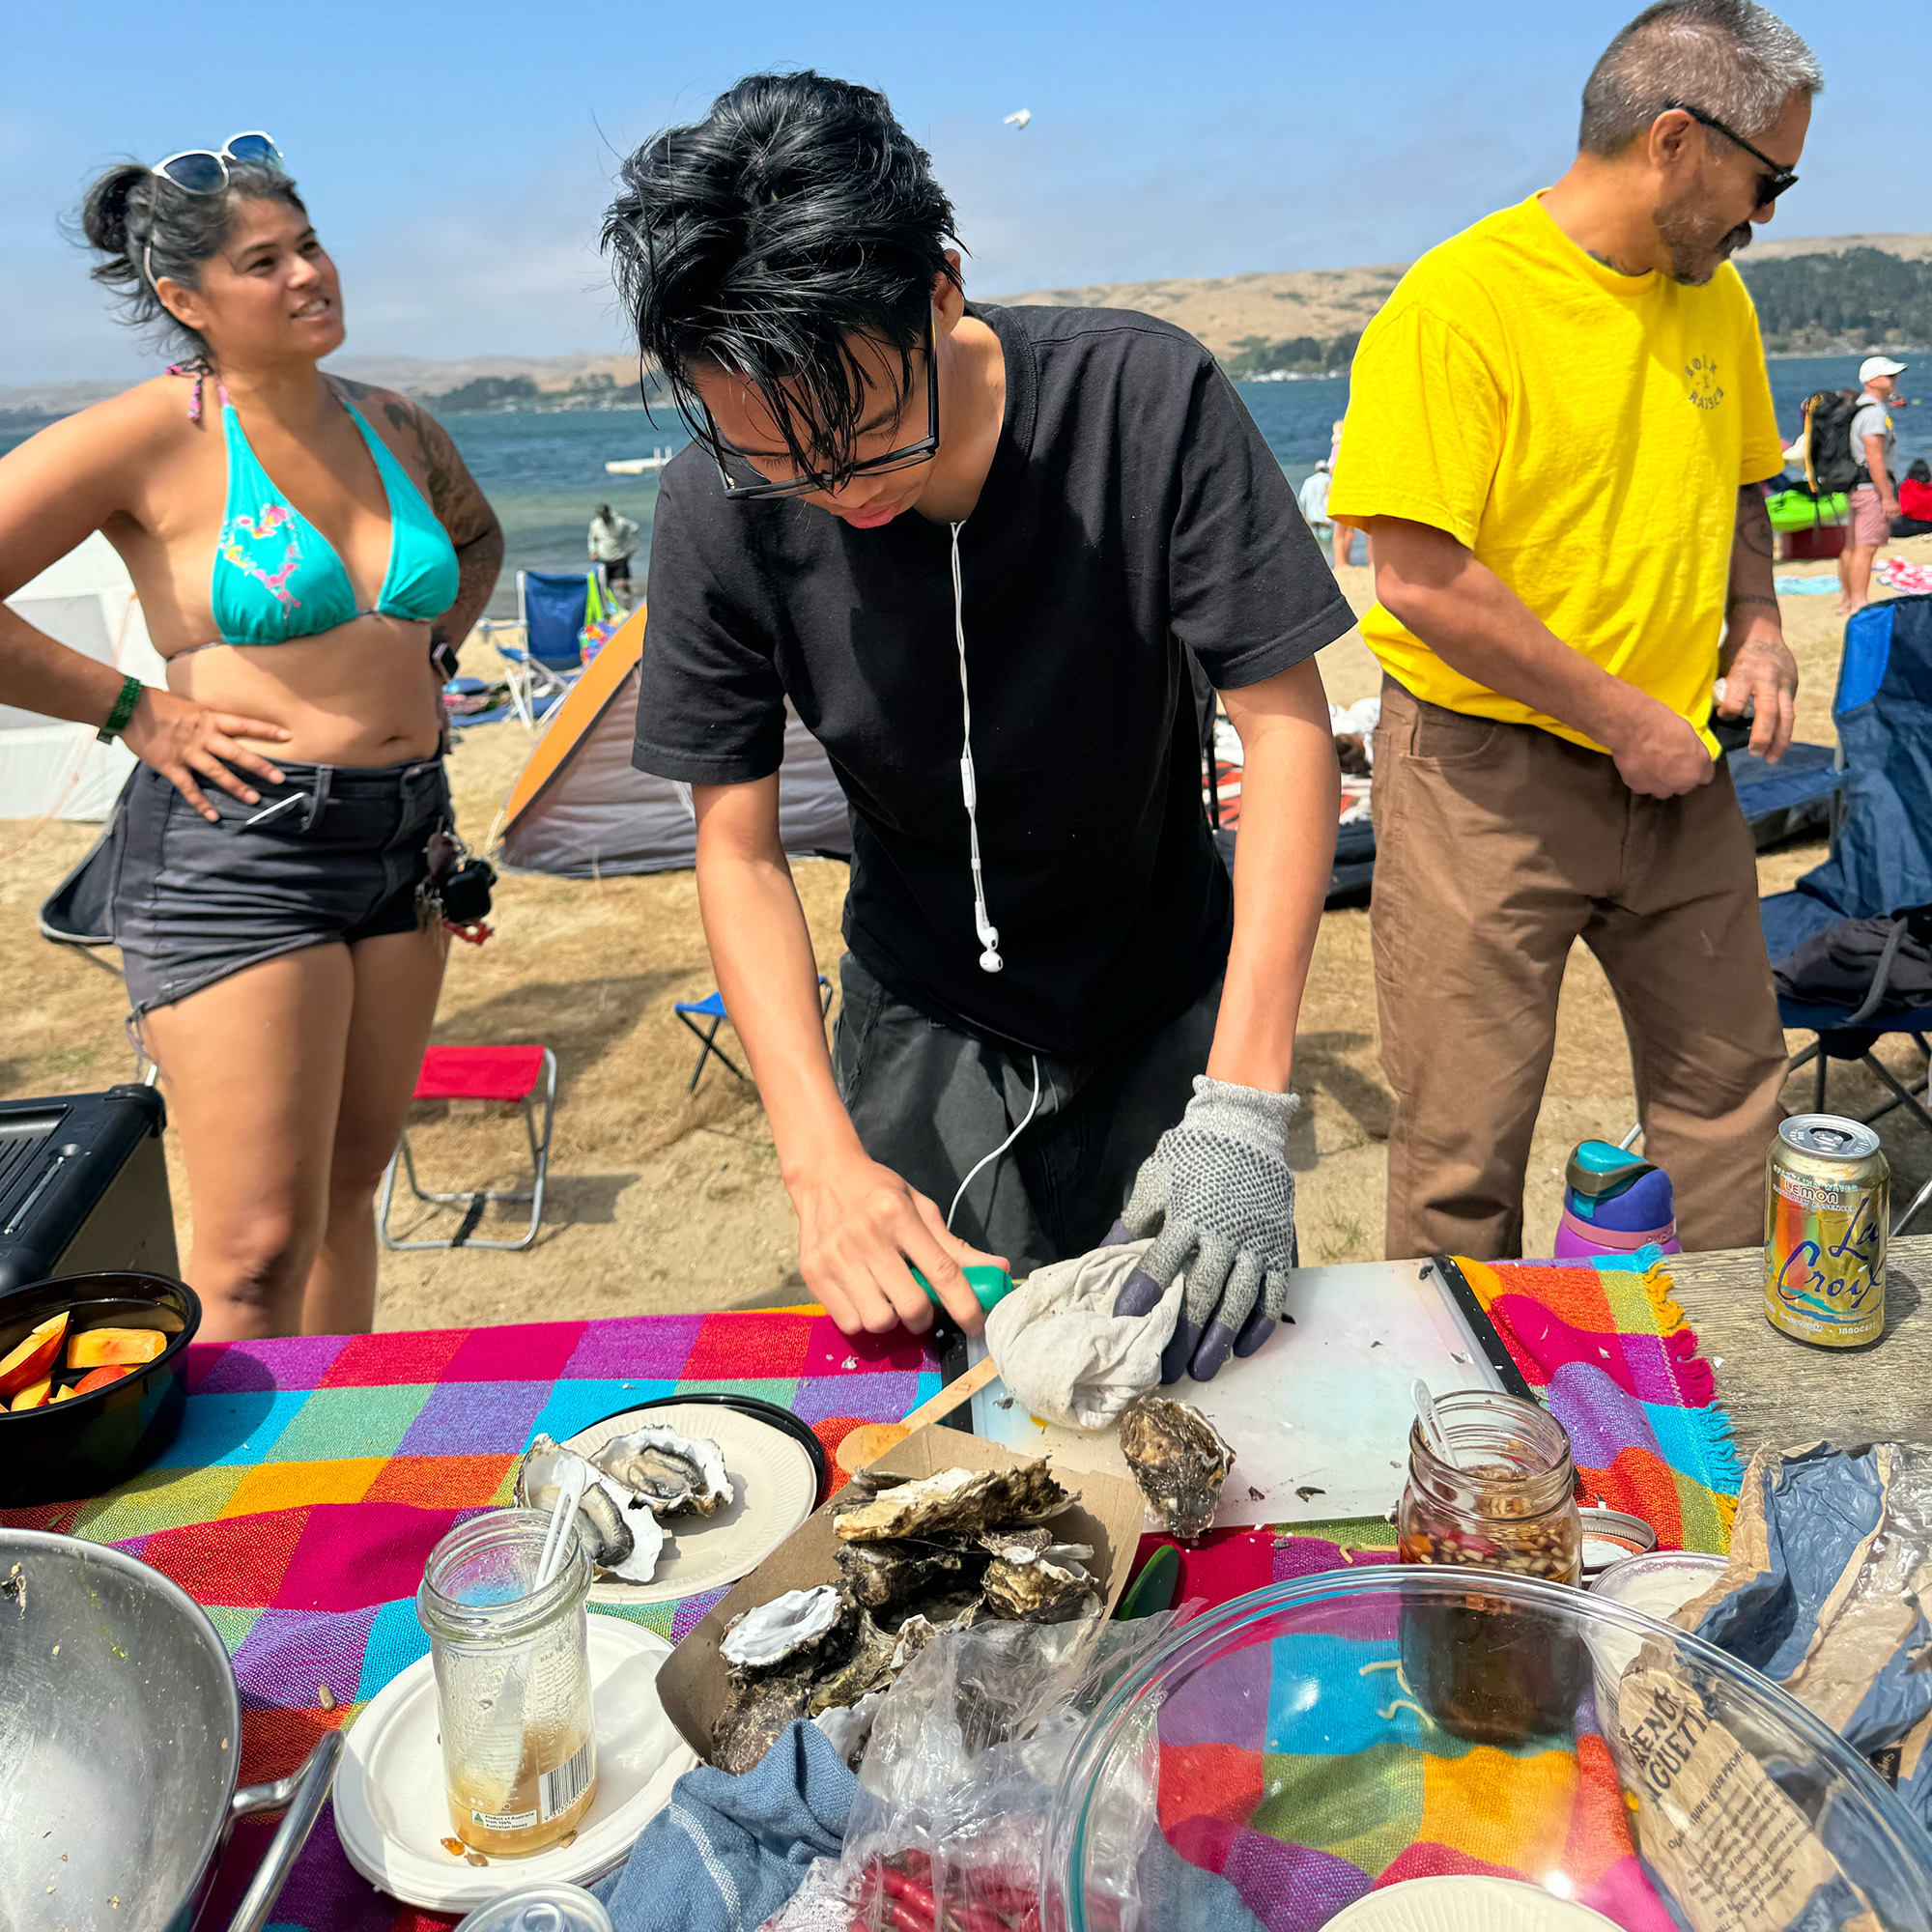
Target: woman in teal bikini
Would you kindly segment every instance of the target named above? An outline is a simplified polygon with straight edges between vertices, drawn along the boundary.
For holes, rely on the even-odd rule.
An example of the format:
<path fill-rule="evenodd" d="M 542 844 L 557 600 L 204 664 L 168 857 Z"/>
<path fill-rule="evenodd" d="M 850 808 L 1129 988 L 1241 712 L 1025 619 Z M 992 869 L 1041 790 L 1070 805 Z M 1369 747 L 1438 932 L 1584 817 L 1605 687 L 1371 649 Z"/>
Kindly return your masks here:
<path fill-rule="evenodd" d="M 157 164 L 116 166 L 90 190 L 82 217 L 100 281 L 119 292 L 130 318 L 184 337 L 190 355 L 163 376 L 55 424 L 0 460 L 0 599 L 99 529 L 127 560 L 170 688 L 143 690 L 0 609 L 0 701 L 118 733 L 138 758 L 111 840 L 113 923 L 143 1047 L 157 1063 L 184 1151 L 194 1228 L 187 1277 L 205 1300 L 205 1338 L 366 1330 L 373 1319 L 376 1257 L 371 1199 L 401 1126 L 436 1005 L 445 956 L 437 882 L 452 852 L 438 687 L 493 588 L 503 550 L 497 522 L 440 426 L 401 396 L 323 375 L 317 366 L 345 337 L 337 277 L 270 140 L 256 133 Z"/>

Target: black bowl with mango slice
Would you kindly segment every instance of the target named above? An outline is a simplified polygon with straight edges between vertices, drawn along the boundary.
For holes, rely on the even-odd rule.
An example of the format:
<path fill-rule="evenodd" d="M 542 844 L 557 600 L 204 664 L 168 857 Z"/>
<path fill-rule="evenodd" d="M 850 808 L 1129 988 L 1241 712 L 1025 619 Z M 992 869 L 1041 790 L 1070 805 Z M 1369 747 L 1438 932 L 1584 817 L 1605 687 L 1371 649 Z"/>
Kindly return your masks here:
<path fill-rule="evenodd" d="M 186 1285 L 164 1275 L 137 1271 L 114 1271 L 55 1278 L 22 1286 L 0 1297 L 0 1507 L 93 1497 L 146 1466 L 167 1447 L 179 1430 L 186 1401 L 181 1371 L 202 1317 L 198 1298 Z"/>

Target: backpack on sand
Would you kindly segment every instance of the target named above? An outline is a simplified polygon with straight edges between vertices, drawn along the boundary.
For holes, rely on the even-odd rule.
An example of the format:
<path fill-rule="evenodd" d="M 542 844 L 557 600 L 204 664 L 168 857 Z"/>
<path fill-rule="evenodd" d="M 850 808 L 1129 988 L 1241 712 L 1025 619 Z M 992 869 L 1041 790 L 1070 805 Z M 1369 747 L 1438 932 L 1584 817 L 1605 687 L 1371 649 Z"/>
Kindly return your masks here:
<path fill-rule="evenodd" d="M 1807 481 L 1812 492 L 1819 495 L 1849 490 L 1867 479 L 1861 458 L 1851 449 L 1851 426 L 1858 405 L 1858 392 L 1851 390 L 1814 392 L 1804 404 L 1804 429 L 1801 440 Z"/>

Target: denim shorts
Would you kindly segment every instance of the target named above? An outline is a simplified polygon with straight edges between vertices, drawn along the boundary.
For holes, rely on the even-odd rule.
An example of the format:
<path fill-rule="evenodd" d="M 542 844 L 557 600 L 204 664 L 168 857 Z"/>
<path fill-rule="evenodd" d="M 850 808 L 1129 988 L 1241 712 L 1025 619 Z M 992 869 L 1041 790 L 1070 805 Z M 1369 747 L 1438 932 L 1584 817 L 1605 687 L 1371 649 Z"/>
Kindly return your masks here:
<path fill-rule="evenodd" d="M 251 781 L 261 801 L 251 806 L 204 781 L 203 790 L 218 815 L 214 823 L 203 818 L 161 773 L 142 764 L 128 781 L 104 855 L 111 862 L 110 929 L 122 954 L 132 1018 L 193 994 L 249 966 L 316 944 L 345 943 L 415 929 L 433 917 L 435 876 L 445 861 L 445 834 L 454 821 L 440 757 L 378 768 L 317 766 L 279 760 L 285 782 Z"/>

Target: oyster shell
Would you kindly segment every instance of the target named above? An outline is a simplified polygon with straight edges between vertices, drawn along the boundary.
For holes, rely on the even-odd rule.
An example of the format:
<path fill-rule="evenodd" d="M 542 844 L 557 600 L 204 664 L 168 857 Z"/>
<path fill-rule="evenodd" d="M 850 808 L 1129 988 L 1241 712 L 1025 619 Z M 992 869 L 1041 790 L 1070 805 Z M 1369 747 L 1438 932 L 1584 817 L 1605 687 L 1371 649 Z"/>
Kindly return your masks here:
<path fill-rule="evenodd" d="M 630 1492 L 652 1513 L 661 1517 L 688 1510 L 706 1517 L 732 1503 L 735 1494 L 717 1443 L 707 1438 L 687 1438 L 668 1427 L 648 1425 L 606 1443 L 589 1458 L 594 1466 Z"/>
<path fill-rule="evenodd" d="M 1148 1394 L 1130 1403 L 1121 1416 L 1119 1435 L 1122 1451 L 1139 1486 L 1169 1533 L 1185 1539 L 1200 1536 L 1211 1524 L 1224 1482 L 1235 1461 L 1235 1452 L 1201 1412 L 1184 1403 Z"/>
<path fill-rule="evenodd" d="M 975 1574 L 983 1564 L 981 1551 L 928 1542 L 891 1540 L 869 1543 L 846 1542 L 838 1546 L 838 1558 L 843 1588 L 853 1601 L 864 1607 L 877 1609 L 906 1601 L 929 1586 L 940 1587 L 943 1578 L 954 1577 L 970 1564 Z"/>
<path fill-rule="evenodd" d="M 955 1467 L 848 1500 L 851 1485 L 834 1507 L 834 1531 L 842 1542 L 874 1542 L 954 1532 L 975 1533 L 994 1523 L 1022 1525 L 1040 1522 L 1069 1507 L 1072 1499 L 1041 1460 L 1004 1469 L 977 1471 Z"/>
<path fill-rule="evenodd" d="M 753 1770 L 791 1722 L 807 1716 L 813 1684 L 809 1670 L 778 1672 L 734 1684 L 714 1730 L 710 1759 L 718 1767 L 736 1775 Z"/>
<path fill-rule="evenodd" d="M 1089 1545 L 1034 1544 L 1031 1538 L 986 1539 L 1005 1543 L 1007 1553 L 997 1554 L 982 1578 L 986 1607 L 993 1615 L 1010 1620 L 1045 1624 L 1065 1622 L 1082 1613 L 1094 1600 L 1095 1582 L 1083 1564 L 1094 1554 Z"/>
<path fill-rule="evenodd" d="M 895 1674 L 930 1642 L 945 1633 L 969 1629 L 980 1619 L 984 1606 L 982 1598 L 976 1594 L 935 1600 L 904 1617 L 896 1628 L 893 1668 Z"/>
<path fill-rule="evenodd" d="M 897 1666 L 898 1636 L 883 1632 L 867 1611 L 859 1611 L 856 1639 L 850 1655 L 840 1666 L 814 1680 L 809 1709 L 813 1717 L 830 1708 L 850 1706 L 866 1695 L 888 1686 Z"/>
<path fill-rule="evenodd" d="M 855 1626 L 855 1608 L 835 1585 L 825 1584 L 809 1589 L 788 1591 L 732 1620 L 719 1645 L 720 1654 L 736 1674 L 747 1678 L 809 1664 L 816 1672 L 828 1662 L 842 1657 Z"/>
<path fill-rule="evenodd" d="M 594 1566 L 601 1571 L 639 1583 L 651 1581 L 663 1546 L 665 1533 L 649 1512 L 628 1508 L 635 1498 L 594 1464 L 585 1463 L 590 1477 L 573 1524 Z M 554 1508 L 560 1476 L 567 1463 L 585 1461 L 540 1433 L 519 1465 L 514 1493 L 521 1506 L 548 1512 Z"/>
<path fill-rule="evenodd" d="M 818 1713 L 813 1720 L 826 1735 L 848 1767 L 856 1771 L 868 1743 L 874 1720 L 885 1694 L 882 1690 L 870 1691 L 850 1707 L 832 1707 Z"/>

